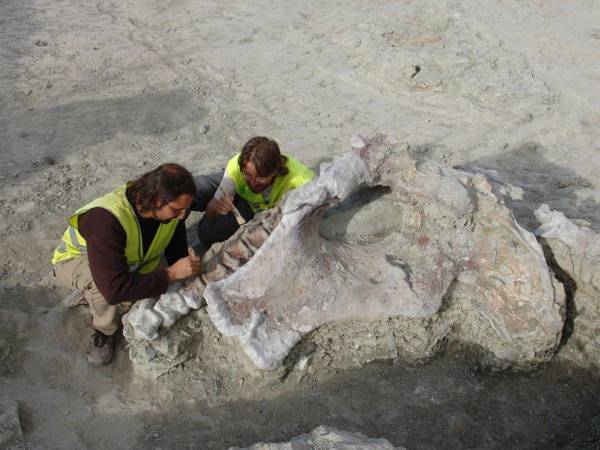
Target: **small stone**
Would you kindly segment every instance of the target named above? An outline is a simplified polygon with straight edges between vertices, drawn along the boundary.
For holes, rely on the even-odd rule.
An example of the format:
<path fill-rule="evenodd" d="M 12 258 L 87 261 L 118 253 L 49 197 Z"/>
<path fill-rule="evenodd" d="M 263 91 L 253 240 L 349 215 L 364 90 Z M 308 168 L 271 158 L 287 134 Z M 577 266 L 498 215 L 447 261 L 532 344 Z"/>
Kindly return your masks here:
<path fill-rule="evenodd" d="M 40 39 L 37 39 L 34 43 L 35 45 L 40 47 L 44 47 L 48 46 L 48 42 Z"/>
<path fill-rule="evenodd" d="M 305 356 L 304 356 L 300 358 L 297 363 L 296 366 L 299 370 L 304 370 L 307 368 L 308 364 L 308 358 Z"/>
<path fill-rule="evenodd" d="M 529 123 L 533 121 L 534 119 L 533 114 L 529 113 L 525 113 L 521 118 L 521 121 L 525 123 Z"/>
<path fill-rule="evenodd" d="M 160 433 L 156 431 L 148 433 L 145 437 L 146 442 L 147 441 L 152 440 L 156 440 L 160 439 Z"/>
<path fill-rule="evenodd" d="M 204 134 L 208 132 L 210 127 L 208 125 L 204 124 L 200 126 L 198 131 L 202 134 Z"/>

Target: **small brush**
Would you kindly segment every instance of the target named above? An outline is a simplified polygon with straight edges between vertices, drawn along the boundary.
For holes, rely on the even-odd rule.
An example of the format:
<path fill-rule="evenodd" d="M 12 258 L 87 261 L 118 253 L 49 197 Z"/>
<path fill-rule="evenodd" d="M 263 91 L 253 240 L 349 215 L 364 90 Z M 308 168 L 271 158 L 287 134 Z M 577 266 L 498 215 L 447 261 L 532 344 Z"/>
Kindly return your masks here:
<path fill-rule="evenodd" d="M 232 210 L 238 224 L 242 225 L 246 223 L 246 221 L 241 214 L 238 209 L 234 206 Z M 227 193 L 223 190 L 221 186 L 219 186 L 219 190 L 223 193 L 224 196 L 229 197 Z"/>

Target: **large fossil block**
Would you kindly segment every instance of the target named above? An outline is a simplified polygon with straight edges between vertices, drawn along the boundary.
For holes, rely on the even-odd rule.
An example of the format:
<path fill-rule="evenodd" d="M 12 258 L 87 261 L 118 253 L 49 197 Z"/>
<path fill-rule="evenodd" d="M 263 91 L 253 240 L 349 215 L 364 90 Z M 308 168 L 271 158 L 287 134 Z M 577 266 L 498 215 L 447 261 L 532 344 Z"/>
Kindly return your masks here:
<path fill-rule="evenodd" d="M 507 191 L 500 185 L 493 185 L 482 175 L 457 171 L 427 160 L 417 161 L 410 156 L 406 145 L 392 145 L 381 135 L 367 141 L 355 137 L 352 150 L 321 169 L 320 176 L 308 184 L 291 192 L 281 208 L 281 218 L 268 222 L 275 228 L 265 242 L 248 261 L 231 275 L 226 271 L 215 272 L 204 292 L 211 321 L 225 336 L 236 336 L 246 353 L 258 367 L 268 369 L 278 368 L 291 348 L 305 335 L 324 324 L 352 319 L 375 319 L 396 316 L 411 318 L 440 316 L 450 324 L 447 328 L 453 337 L 476 345 L 507 365 L 539 362 L 551 357 L 559 340 L 564 320 L 564 294 L 549 272 L 541 248 L 533 235 L 518 225 L 504 202 Z M 453 315 L 440 310 L 444 304 L 454 305 Z M 230 242 L 243 239 L 243 229 Z"/>
<path fill-rule="evenodd" d="M 335 449 L 388 450 L 404 450 L 404 447 L 394 447 L 388 440 L 381 438 L 370 438 L 361 433 L 351 432 L 340 430 L 325 426 L 319 426 L 309 433 L 293 437 L 289 442 L 281 443 L 258 443 L 246 448 L 232 447 L 229 450 L 285 450 L 296 449 L 301 450 Z"/>

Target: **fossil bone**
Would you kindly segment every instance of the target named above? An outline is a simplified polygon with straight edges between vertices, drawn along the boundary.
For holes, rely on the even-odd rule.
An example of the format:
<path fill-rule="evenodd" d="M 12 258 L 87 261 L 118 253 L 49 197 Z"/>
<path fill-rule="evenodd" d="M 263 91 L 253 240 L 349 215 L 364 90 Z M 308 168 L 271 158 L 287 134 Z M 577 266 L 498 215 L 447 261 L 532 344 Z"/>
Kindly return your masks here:
<path fill-rule="evenodd" d="M 534 236 L 516 223 L 507 207 L 494 193 L 494 186 L 481 174 L 474 175 L 446 168 L 432 161 L 416 161 L 409 156 L 407 145 L 392 145 L 381 135 L 368 140 L 358 137 L 352 140 L 352 151 L 322 167 L 320 176 L 312 182 L 291 192 L 282 207 L 282 217 L 270 236 L 249 261 L 229 277 L 225 270 L 217 273 L 204 292 L 211 321 L 224 335 L 237 337 L 246 353 L 259 368 L 277 369 L 295 342 L 322 324 L 355 318 L 372 319 L 394 316 L 417 317 L 431 316 L 438 312 L 445 298 L 460 294 L 469 323 L 456 322 L 458 338 L 480 345 L 500 360 L 539 361 L 552 355 L 559 340 L 563 322 L 562 308 L 564 300 L 547 268 L 541 249 Z M 388 188 L 363 189 L 381 185 Z M 351 196 L 359 187 L 363 190 Z"/>
<path fill-rule="evenodd" d="M 153 341 L 160 337 L 159 327 L 168 328 L 192 309 L 197 309 L 202 305 L 204 285 L 199 278 L 194 278 L 182 286 L 178 283 L 171 285 L 169 291 L 161 296 L 158 300 L 151 298 L 144 299 L 136 302 L 129 312 L 122 318 L 126 337 L 133 339 L 139 339 Z"/>

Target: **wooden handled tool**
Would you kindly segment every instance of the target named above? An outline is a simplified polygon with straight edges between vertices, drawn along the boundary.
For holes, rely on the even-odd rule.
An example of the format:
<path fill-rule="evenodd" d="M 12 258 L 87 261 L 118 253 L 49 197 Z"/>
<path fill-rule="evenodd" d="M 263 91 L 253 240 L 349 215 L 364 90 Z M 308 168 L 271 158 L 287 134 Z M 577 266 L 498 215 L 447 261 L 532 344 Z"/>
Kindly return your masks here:
<path fill-rule="evenodd" d="M 242 225 L 246 223 L 246 221 L 237 208 L 234 206 L 232 210 L 238 224 Z M 219 189 L 223 194 L 224 196 L 228 197 L 228 195 L 219 185 Z"/>

